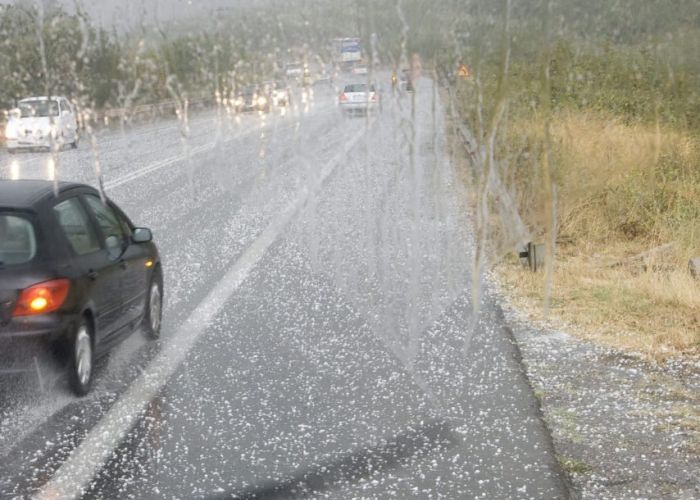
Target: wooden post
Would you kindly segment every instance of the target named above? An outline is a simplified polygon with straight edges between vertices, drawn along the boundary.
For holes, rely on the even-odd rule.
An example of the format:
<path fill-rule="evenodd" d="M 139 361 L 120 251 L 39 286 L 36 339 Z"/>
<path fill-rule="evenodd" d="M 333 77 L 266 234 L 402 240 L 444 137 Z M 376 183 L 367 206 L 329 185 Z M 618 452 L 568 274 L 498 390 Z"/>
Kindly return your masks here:
<path fill-rule="evenodd" d="M 536 272 L 544 266 L 545 256 L 545 245 L 529 242 L 524 252 L 520 252 L 519 256 L 524 259 L 527 259 L 528 265 L 532 272 Z"/>

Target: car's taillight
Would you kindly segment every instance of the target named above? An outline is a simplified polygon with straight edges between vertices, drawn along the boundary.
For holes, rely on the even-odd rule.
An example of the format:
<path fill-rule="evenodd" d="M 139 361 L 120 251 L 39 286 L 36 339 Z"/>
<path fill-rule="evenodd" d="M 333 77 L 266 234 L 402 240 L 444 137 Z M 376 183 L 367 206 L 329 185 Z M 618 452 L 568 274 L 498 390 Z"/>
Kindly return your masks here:
<path fill-rule="evenodd" d="M 345 93 L 342 93 L 340 96 L 340 101 L 347 101 L 347 97 Z"/>
<path fill-rule="evenodd" d="M 373 101 L 376 101 L 377 100 L 377 96 L 376 93 L 372 92 L 370 95 L 370 99 Z"/>
<path fill-rule="evenodd" d="M 70 282 L 66 279 L 58 279 L 37 284 L 22 290 L 14 308 L 13 317 L 20 317 L 46 314 L 55 311 L 61 307 L 67 298 L 70 287 Z"/>

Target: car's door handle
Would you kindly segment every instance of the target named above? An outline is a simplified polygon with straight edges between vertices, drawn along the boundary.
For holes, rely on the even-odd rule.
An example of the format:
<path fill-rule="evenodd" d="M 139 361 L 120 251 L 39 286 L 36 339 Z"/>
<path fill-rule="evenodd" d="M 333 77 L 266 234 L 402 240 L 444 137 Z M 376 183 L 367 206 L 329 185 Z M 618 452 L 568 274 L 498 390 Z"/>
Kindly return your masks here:
<path fill-rule="evenodd" d="M 99 273 L 97 271 L 91 270 L 87 273 L 88 278 L 92 279 L 90 280 L 96 280 L 99 275 Z"/>

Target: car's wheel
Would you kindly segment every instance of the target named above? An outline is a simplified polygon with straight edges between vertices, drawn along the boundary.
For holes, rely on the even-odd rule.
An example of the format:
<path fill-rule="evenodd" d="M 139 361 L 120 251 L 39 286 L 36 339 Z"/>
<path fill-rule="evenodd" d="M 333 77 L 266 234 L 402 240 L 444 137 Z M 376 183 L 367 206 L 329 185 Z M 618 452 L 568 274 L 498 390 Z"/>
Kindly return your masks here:
<path fill-rule="evenodd" d="M 89 392 L 93 378 L 94 360 L 95 358 L 94 353 L 92 333 L 89 323 L 83 318 L 76 329 L 70 344 L 70 355 L 69 380 L 71 388 L 77 396 L 84 396 Z"/>
<path fill-rule="evenodd" d="M 72 149 L 77 149 L 79 144 L 79 134 L 77 130 L 76 129 L 74 136 L 74 140 L 70 145 Z"/>
<path fill-rule="evenodd" d="M 149 288 L 146 301 L 146 312 L 144 316 L 144 329 L 147 335 L 151 338 L 156 339 L 160 337 L 162 318 L 163 294 L 163 283 L 161 269 L 156 269 L 153 275 Z"/>

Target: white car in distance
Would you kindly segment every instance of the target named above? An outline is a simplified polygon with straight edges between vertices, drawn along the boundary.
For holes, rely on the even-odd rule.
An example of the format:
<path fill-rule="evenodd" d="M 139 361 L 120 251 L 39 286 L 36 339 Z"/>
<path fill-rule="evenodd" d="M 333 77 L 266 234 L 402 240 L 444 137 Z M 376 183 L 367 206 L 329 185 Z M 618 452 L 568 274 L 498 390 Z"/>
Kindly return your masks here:
<path fill-rule="evenodd" d="M 341 111 L 347 115 L 360 114 L 366 114 L 377 110 L 380 104 L 380 96 L 374 84 L 362 83 L 352 83 L 346 85 L 339 97 L 339 104 Z"/>
<path fill-rule="evenodd" d="M 76 115 L 73 107 L 65 97 L 50 96 L 52 97 L 31 97 L 19 101 L 17 108 L 10 111 L 5 130 L 6 145 L 9 152 L 13 152 L 19 149 L 26 149 L 60 147 L 68 144 L 73 148 L 78 148 L 79 132 Z"/>

